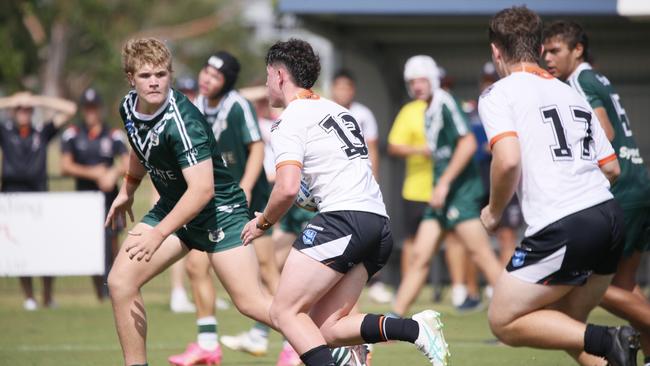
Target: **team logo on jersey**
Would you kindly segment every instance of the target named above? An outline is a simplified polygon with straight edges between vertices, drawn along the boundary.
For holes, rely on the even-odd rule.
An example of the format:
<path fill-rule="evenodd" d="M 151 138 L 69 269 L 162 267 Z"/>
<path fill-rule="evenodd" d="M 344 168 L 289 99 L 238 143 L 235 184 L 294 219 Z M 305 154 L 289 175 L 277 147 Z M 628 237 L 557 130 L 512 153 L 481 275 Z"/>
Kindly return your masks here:
<path fill-rule="evenodd" d="M 100 155 L 110 157 L 112 154 L 112 142 L 110 138 L 108 137 L 102 137 L 100 141 Z"/>
<path fill-rule="evenodd" d="M 315 239 L 317 235 L 316 231 L 311 229 L 307 229 L 303 232 L 302 239 L 304 244 L 307 245 L 313 245 Z"/>
<path fill-rule="evenodd" d="M 219 228 L 218 230 L 209 230 L 208 233 L 208 239 L 212 242 L 218 243 L 219 242 L 225 238 L 225 234 L 223 230 L 224 229 Z"/>
<path fill-rule="evenodd" d="M 513 267 L 520 267 L 524 264 L 527 253 L 527 252 L 520 249 L 517 249 L 514 254 L 512 258 L 512 263 Z"/>
<path fill-rule="evenodd" d="M 273 132 L 278 129 L 280 124 L 282 120 L 280 119 L 278 119 L 278 120 L 272 123 L 271 128 L 271 132 Z"/>
<path fill-rule="evenodd" d="M 151 136 L 151 146 L 158 146 L 159 144 L 159 133 L 156 131 L 152 131 Z"/>

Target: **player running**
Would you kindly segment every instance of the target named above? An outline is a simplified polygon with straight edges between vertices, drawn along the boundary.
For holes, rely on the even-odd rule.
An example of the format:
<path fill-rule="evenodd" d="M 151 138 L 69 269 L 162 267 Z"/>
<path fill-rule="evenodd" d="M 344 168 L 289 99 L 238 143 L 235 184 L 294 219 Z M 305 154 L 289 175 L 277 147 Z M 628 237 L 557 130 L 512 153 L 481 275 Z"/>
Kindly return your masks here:
<path fill-rule="evenodd" d="M 328 346 L 383 342 L 389 340 L 403 340 L 416 344 L 434 365 L 446 365 L 449 354 L 442 334 L 439 314 L 430 310 L 415 315 L 413 319 L 392 319 L 373 314 L 349 314 L 367 280 L 385 264 L 392 247 L 392 236 L 381 193 L 368 164 L 368 153 L 357 122 L 346 109 L 311 92 L 320 70 L 319 60 L 308 43 L 293 39 L 272 45 L 267 54 L 267 83 L 271 105 L 286 108 L 273 128 L 271 141 L 276 160 L 276 180 L 267 208 L 247 224 L 241 234 L 245 244 L 260 236 L 284 215 L 298 195 L 300 204 L 318 209 L 318 215 L 307 225 L 288 256 L 270 312 L 272 319 L 307 365 L 335 365 Z"/>
<path fill-rule="evenodd" d="M 579 24 L 567 21 L 558 21 L 549 25 L 544 31 L 544 57 L 550 73 L 561 80 L 566 82 L 589 102 L 602 126 L 608 139 L 616 152 L 621 169 L 621 174 L 612 186 L 612 193 L 623 210 L 626 232 L 625 247 L 616 273 L 602 300 L 601 305 L 613 313 L 629 320 L 634 327 L 641 332 L 641 343 L 645 356 L 644 365 L 650 366 L 650 305 L 636 284 L 636 274 L 642 254 L 650 249 L 650 180 L 632 132 L 629 120 L 621 103 L 620 98 L 607 78 L 591 68 L 588 36 Z"/>
<path fill-rule="evenodd" d="M 590 312 L 600 301 L 614 274 L 623 246 L 623 214 L 608 188 L 620 172 L 614 152 L 589 105 L 579 94 L 538 66 L 542 45 L 542 22 L 539 16 L 525 7 L 513 7 L 501 11 L 494 16 L 488 26 L 493 60 L 501 79 L 480 95 L 479 110 L 493 153 L 489 204 L 482 210 L 481 219 L 487 229 L 492 230 L 497 226 L 505 208 L 516 190 L 527 226 L 524 239 L 496 284 L 488 315 L 491 330 L 500 340 L 508 345 L 565 350 L 582 365 L 636 365 L 638 334 L 630 327 L 608 327 L 585 323 Z"/>
<path fill-rule="evenodd" d="M 132 207 L 135 192 L 145 174 L 149 174 L 161 198 L 142 220 L 131 229 L 123 243 L 109 275 L 108 281 L 118 335 L 121 344 L 126 365 L 147 365 L 145 344 L 147 328 L 146 315 L 140 287 L 192 249 L 206 252 L 214 270 L 241 313 L 270 325 L 269 312 L 271 298 L 261 287 L 254 248 L 241 246 L 239 234 L 248 220 L 248 210 L 244 194 L 235 183 L 223 163 L 211 128 L 197 108 L 181 93 L 171 88 L 172 60 L 170 52 L 161 41 L 151 38 L 128 40 L 122 50 L 123 68 L 133 90 L 126 95 L 121 104 L 120 111 L 132 149 L 125 181 L 107 216 L 107 225 L 128 214 L 133 221 Z M 210 357 L 199 354 L 196 363 L 217 363 Z M 164 241 L 169 235 L 176 235 L 180 240 Z"/>

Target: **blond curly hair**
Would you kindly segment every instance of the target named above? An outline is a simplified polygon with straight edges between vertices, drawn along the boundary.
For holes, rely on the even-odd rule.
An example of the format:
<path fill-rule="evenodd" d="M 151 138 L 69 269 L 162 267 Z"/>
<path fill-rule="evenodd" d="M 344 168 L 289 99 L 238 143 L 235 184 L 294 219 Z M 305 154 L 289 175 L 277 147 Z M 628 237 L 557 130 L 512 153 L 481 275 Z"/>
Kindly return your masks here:
<path fill-rule="evenodd" d="M 124 45 L 122 49 L 122 63 L 123 69 L 126 74 L 132 74 L 142 66 L 148 64 L 154 66 L 164 66 L 168 71 L 172 72 L 172 57 L 169 48 L 161 41 L 155 38 L 141 38 L 137 39 L 129 39 Z"/>

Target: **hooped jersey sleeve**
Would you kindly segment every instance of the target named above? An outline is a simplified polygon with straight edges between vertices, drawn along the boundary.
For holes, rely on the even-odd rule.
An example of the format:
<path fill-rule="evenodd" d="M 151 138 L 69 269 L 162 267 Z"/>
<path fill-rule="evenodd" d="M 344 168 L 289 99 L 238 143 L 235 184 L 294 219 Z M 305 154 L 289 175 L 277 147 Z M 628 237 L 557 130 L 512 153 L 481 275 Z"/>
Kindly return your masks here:
<path fill-rule="evenodd" d="M 195 120 L 186 119 L 184 120 L 178 120 L 170 126 L 170 132 L 167 136 L 168 140 L 167 142 L 172 148 L 178 164 L 183 169 L 195 165 L 204 160 L 211 158 L 211 151 L 209 141 L 209 135 L 213 132 L 206 129 L 207 123 L 201 123 Z"/>
<path fill-rule="evenodd" d="M 294 110 L 287 108 L 278 121 L 273 124 L 271 132 L 271 143 L 275 159 L 276 169 L 283 165 L 294 164 L 302 167 L 305 154 L 305 147 L 307 140 L 307 129 L 305 125 Z"/>
<path fill-rule="evenodd" d="M 514 119 L 509 113 L 508 102 L 507 98 L 503 92 L 498 88 L 498 84 L 495 84 L 484 91 L 479 99 L 479 115 L 484 127 L 489 143 L 490 149 L 499 140 L 504 137 L 513 136 L 517 137 L 517 132 Z"/>

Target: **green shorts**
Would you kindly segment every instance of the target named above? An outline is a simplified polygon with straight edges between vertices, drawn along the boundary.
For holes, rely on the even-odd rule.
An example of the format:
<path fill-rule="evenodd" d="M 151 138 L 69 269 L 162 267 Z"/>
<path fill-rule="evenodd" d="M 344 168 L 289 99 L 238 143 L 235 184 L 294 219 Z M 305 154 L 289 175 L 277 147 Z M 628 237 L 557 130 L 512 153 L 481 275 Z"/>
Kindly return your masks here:
<path fill-rule="evenodd" d="M 452 188 L 448 195 L 443 208 L 439 209 L 434 209 L 429 205 L 425 210 L 422 217 L 422 221 L 433 219 L 438 221 L 444 230 L 451 230 L 459 223 L 467 220 L 480 218 L 481 200 L 483 196 L 483 188 L 480 179 L 471 179 L 458 186 Z"/>
<path fill-rule="evenodd" d="M 243 245 L 239 236 L 249 219 L 247 207 L 237 207 L 227 211 L 217 211 L 215 215 L 207 219 L 204 217 L 194 219 L 176 231 L 175 234 L 182 242 L 186 246 L 190 249 L 195 249 L 210 253 L 220 252 Z M 141 222 L 155 227 L 173 208 L 158 201 L 154 207 L 144 216 Z"/>
<path fill-rule="evenodd" d="M 625 209 L 623 210 L 626 229 L 626 235 L 625 244 L 623 252 L 623 256 L 631 256 L 635 251 L 644 252 L 650 250 L 650 207 L 638 207 L 640 208 Z"/>
<path fill-rule="evenodd" d="M 316 216 L 317 212 L 313 212 L 299 207 L 294 204 L 290 209 L 281 219 L 279 224 L 281 230 L 287 233 L 292 233 L 298 236 L 303 230 L 306 225 L 312 218 Z"/>

